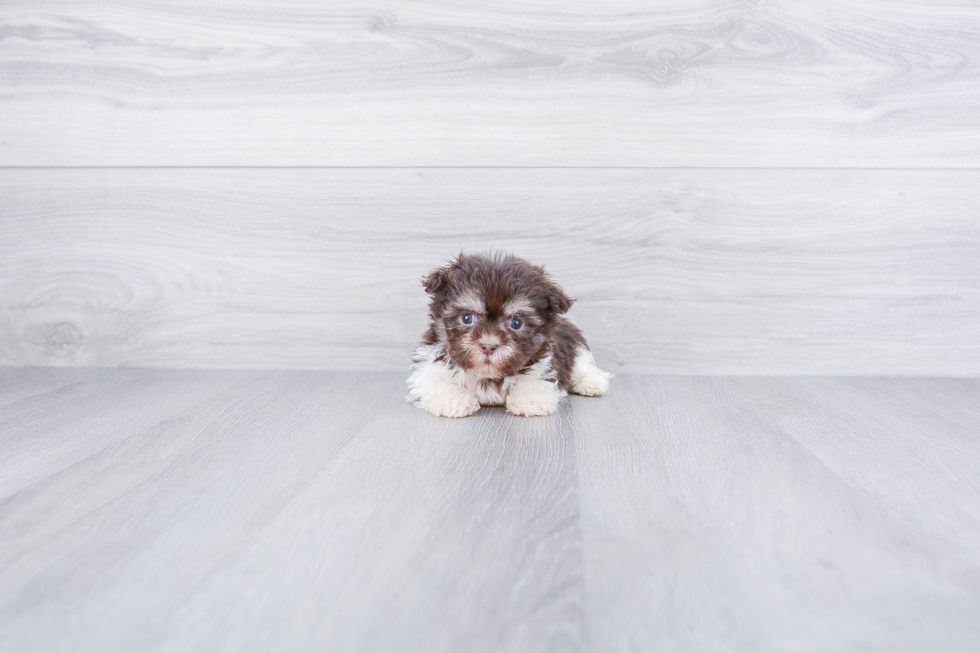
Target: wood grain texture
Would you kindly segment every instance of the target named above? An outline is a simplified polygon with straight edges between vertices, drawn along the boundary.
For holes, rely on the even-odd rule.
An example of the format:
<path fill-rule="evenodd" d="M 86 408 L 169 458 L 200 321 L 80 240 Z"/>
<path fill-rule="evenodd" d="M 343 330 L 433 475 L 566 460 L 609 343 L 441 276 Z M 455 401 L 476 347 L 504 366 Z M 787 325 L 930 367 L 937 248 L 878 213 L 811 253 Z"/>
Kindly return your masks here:
<path fill-rule="evenodd" d="M 975 650 L 980 638 L 980 488 L 980 410 L 976 401 L 980 383 L 975 380 L 620 377 L 605 401 L 574 402 L 570 422 L 574 424 L 591 642 L 598 651 L 744 651 Z"/>
<path fill-rule="evenodd" d="M 94 170 L 4 170 L 0 179 L 0 365 L 404 370 L 425 324 L 425 298 L 418 279 L 458 250 L 511 250 L 545 265 L 578 301 L 570 315 L 584 330 L 602 365 L 614 372 L 731 374 L 980 375 L 980 171 L 340 169 L 186 170 L 102 169 Z"/>
<path fill-rule="evenodd" d="M 584 648 L 581 553 L 574 490 L 574 456 L 560 416 L 534 421 L 442 421 L 403 403 L 404 379 L 399 375 L 165 371 L 140 379 L 127 370 L 90 373 L 90 383 L 104 388 L 97 397 L 64 401 L 56 391 L 47 396 L 52 413 L 73 424 L 73 439 L 101 438 L 101 446 L 55 468 L 45 461 L 63 457 L 61 442 L 33 419 L 31 402 L 4 411 L 0 447 L 22 442 L 30 431 L 31 454 L 47 470 L 42 480 L 3 457 L 0 477 L 6 480 L 0 510 L 0 638 L 1 650 L 362 651 L 491 651 L 576 650 Z M 192 404 L 171 396 L 172 413 L 144 423 L 129 423 L 134 394 L 185 395 L 206 378 L 213 387 Z M 86 423 L 88 412 L 121 420 L 107 428 Z M 35 369 L 57 389 L 59 376 Z"/>
<path fill-rule="evenodd" d="M 7 0 L 0 8 L 0 166 L 170 165 L 487 166 L 704 166 L 979 167 L 980 155 L 980 4 L 958 0 L 825 0 L 821 2 L 736 0 L 579 2 L 544 0 L 476 3 L 465 0 L 338 2 L 247 0 L 201 3 L 175 1 Z"/>
<path fill-rule="evenodd" d="M 969 651 L 980 641 L 980 413 L 978 380 L 900 379 L 618 377 L 604 399 L 572 397 L 553 418 L 514 418 L 493 407 L 461 421 L 435 418 L 402 402 L 404 375 L 358 373 L 0 368 L 0 397 L 30 386 L 31 394 L 2 407 L 0 418 L 0 651 L 51 651 L 546 651 Z M 11 446 L 37 465 L 23 466 Z"/>

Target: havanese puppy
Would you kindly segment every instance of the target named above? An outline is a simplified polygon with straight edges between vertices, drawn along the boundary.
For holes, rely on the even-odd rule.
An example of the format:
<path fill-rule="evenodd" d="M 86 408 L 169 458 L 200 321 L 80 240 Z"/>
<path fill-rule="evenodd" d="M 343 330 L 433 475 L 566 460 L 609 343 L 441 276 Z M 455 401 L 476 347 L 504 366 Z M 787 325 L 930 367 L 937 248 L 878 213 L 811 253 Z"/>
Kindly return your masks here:
<path fill-rule="evenodd" d="M 430 298 L 429 311 L 430 325 L 414 355 L 407 400 L 436 416 L 463 417 L 476 413 L 482 406 L 504 406 L 509 413 L 525 417 L 554 414 L 560 399 L 570 393 L 597 397 L 607 392 L 612 375 L 599 369 L 580 330 L 563 316 L 574 303 L 542 268 L 512 255 L 460 254 L 452 263 L 432 271 L 422 282 Z"/>

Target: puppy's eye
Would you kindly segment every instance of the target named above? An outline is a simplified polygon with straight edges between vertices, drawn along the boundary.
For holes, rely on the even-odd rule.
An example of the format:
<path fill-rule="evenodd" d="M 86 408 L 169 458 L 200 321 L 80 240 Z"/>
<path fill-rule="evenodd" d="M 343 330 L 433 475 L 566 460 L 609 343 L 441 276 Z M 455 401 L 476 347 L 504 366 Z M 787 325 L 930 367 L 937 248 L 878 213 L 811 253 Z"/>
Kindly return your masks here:
<path fill-rule="evenodd" d="M 520 319 L 516 318 L 512 318 L 508 323 L 511 329 L 516 330 L 520 329 L 523 324 Z"/>
<path fill-rule="evenodd" d="M 474 320 L 474 315 L 471 313 L 467 313 L 461 316 L 461 320 L 463 324 L 467 325 L 471 325 Z"/>

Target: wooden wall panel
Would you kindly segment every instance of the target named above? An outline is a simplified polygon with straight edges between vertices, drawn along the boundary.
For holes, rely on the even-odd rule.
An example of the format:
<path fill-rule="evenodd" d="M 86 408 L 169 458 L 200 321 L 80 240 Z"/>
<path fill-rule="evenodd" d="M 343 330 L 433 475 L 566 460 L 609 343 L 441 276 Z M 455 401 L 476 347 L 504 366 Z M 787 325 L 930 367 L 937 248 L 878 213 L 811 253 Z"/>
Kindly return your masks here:
<path fill-rule="evenodd" d="M 980 374 L 980 171 L 479 169 L 50 169 L 0 171 L 0 364 L 392 370 L 405 368 L 424 325 L 425 297 L 418 280 L 426 271 L 460 250 L 506 249 L 545 264 L 578 301 L 570 316 L 584 328 L 601 363 L 613 372 L 734 374 Z"/>
<path fill-rule="evenodd" d="M 980 3 L 957 0 L 826 0 L 820 1 L 696 0 L 581 2 L 565 0 L 510 0 L 488 3 L 459 0 L 340 2 L 245 0 L 211 2 L 128 0 L 122 2 L 7 0 L 0 7 L 0 166 L 164 165 L 169 166 L 469 166 L 980 167 Z"/>

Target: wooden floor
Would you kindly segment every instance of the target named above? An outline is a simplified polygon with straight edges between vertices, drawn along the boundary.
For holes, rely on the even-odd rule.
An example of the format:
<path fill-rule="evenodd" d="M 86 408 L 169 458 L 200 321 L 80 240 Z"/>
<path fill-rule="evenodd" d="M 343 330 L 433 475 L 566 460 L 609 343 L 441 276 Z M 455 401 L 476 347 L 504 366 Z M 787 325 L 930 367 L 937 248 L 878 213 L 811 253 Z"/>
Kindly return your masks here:
<path fill-rule="evenodd" d="M 551 418 L 516 419 L 494 408 L 464 420 L 436 419 L 402 402 L 403 377 L 392 373 L 355 373 L 0 368 L 0 650 L 5 651 L 769 651 L 976 651 L 980 637 L 980 380 L 885 378 L 618 377 L 605 399 L 572 398 Z"/>

